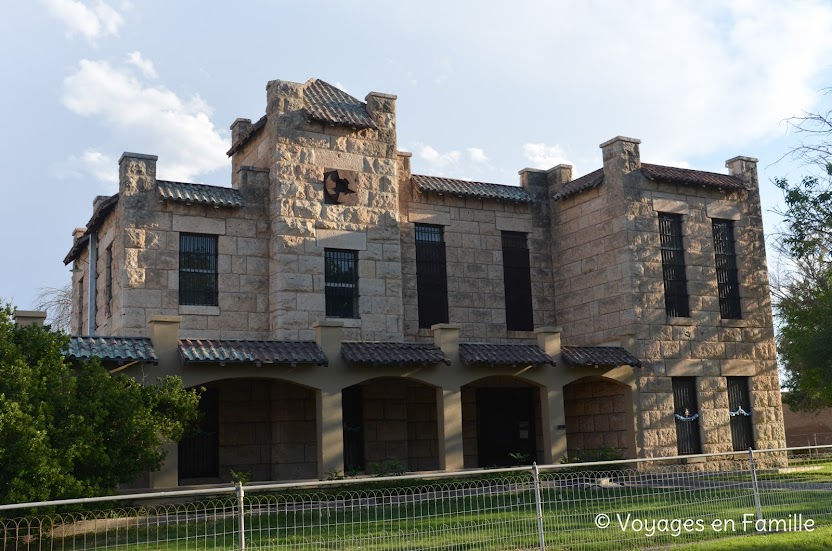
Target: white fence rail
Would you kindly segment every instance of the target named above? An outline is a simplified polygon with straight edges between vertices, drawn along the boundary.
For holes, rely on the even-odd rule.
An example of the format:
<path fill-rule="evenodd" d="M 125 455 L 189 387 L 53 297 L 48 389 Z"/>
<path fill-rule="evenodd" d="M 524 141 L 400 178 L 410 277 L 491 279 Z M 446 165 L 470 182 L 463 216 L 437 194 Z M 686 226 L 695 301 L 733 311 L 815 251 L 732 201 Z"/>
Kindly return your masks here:
<path fill-rule="evenodd" d="M 59 549 L 212 550 L 254 549 L 313 550 L 489 549 L 494 550 L 633 549 L 772 531 L 804 531 L 832 524 L 832 446 L 824 446 L 678 457 L 544 466 L 284 484 L 260 484 L 46 502 L 0 505 L 2 551 Z"/>

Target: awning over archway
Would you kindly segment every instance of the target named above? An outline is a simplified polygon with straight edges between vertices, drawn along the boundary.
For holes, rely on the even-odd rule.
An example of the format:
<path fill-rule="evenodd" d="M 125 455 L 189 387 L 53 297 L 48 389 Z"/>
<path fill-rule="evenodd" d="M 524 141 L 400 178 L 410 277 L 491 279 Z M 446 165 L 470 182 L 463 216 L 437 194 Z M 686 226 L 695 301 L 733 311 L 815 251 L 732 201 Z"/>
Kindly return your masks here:
<path fill-rule="evenodd" d="M 641 362 L 622 347 L 604 346 L 562 346 L 561 351 L 561 357 L 568 364 L 572 366 L 612 366 L 629 365 L 633 367 L 641 367 Z"/>
<path fill-rule="evenodd" d="M 441 363 L 448 365 L 451 363 L 438 346 L 428 343 L 374 342 L 343 342 L 341 346 L 341 354 L 344 360 L 351 364 L 372 365 L 424 366 Z"/>
<path fill-rule="evenodd" d="M 271 341 L 237 340 L 187 339 L 181 339 L 179 343 L 179 354 L 183 364 L 196 363 L 253 363 L 257 365 L 268 364 L 275 364 L 295 366 L 303 364 L 328 365 L 328 361 L 322 349 L 314 341 Z"/>
<path fill-rule="evenodd" d="M 460 359 L 467 366 L 512 366 L 512 367 L 547 364 L 554 365 L 553 359 L 544 352 L 539 346 L 532 344 L 497 344 L 475 343 L 459 343 L 459 350 Z"/>

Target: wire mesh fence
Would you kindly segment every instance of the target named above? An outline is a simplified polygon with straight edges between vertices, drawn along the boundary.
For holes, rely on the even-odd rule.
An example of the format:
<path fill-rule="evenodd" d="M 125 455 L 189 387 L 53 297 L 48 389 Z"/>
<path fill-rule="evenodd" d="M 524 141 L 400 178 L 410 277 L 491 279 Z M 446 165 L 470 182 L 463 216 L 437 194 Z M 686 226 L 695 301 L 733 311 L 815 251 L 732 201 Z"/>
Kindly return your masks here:
<path fill-rule="evenodd" d="M 832 450 L 832 446 L 667 458 L 526 467 L 452 473 L 285 484 L 264 484 L 135 495 L 0 506 L 3 550 L 89 549 L 172 550 L 268 549 L 287 550 L 383 550 L 420 549 L 552 550 L 639 549 L 758 533 L 807 531 L 832 524 Z"/>

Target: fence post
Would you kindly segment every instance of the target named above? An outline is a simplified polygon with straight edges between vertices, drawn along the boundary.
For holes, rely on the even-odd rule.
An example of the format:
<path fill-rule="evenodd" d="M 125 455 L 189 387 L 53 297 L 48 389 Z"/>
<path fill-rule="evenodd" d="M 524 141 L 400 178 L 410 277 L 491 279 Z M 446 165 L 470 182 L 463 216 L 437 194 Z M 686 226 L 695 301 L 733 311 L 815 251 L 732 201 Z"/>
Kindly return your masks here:
<path fill-rule="evenodd" d="M 532 472 L 534 483 L 534 489 L 536 506 L 538 534 L 539 538 L 540 551 L 545 551 L 545 542 L 543 522 L 542 507 L 541 491 L 539 474 L 539 470 L 536 462 L 533 462 L 532 468 Z"/>
<path fill-rule="evenodd" d="M 756 511 L 756 516 L 758 521 L 763 521 L 760 498 L 759 489 L 756 472 L 756 468 L 754 458 L 753 448 L 749 448 L 749 464 L 751 476 L 752 486 Z"/>
<path fill-rule="evenodd" d="M 240 551 L 245 551 L 245 524 L 244 515 L 245 511 L 244 506 L 244 492 L 242 482 L 239 481 L 235 483 L 238 502 L 239 522 L 239 547 Z"/>

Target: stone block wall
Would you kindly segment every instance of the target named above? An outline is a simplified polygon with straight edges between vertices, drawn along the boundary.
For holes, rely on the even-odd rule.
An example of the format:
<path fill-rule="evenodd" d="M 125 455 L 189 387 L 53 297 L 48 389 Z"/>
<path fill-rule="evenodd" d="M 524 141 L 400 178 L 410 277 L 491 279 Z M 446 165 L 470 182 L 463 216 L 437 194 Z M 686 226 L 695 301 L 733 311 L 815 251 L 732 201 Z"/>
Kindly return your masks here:
<path fill-rule="evenodd" d="M 409 169 L 405 169 L 400 185 L 402 273 L 404 312 L 404 334 L 406 340 L 431 340 L 429 329 L 419 329 L 416 263 L 415 223 L 442 225 L 444 229 L 448 293 L 449 323 L 460 325 L 462 338 L 469 341 L 505 342 L 514 339 L 534 339 L 533 331 L 507 331 L 501 236 L 502 230 L 526 233 L 530 257 L 533 317 L 535 327 L 554 324 L 554 313 L 552 281 L 552 260 L 549 253 L 548 226 L 536 225 L 531 205 L 506 202 L 421 193 L 412 186 L 409 176 Z M 406 168 L 410 163 L 404 158 L 403 164 Z"/>
<path fill-rule="evenodd" d="M 315 399 L 313 391 L 286 382 L 249 379 L 223 381 L 210 385 L 218 389 L 220 398 L 219 457 L 219 474 L 221 480 L 230 480 L 230 471 L 250 472 L 254 481 L 308 479 L 317 477 L 317 456 L 315 406 Z"/>
<path fill-rule="evenodd" d="M 269 236 L 267 192 L 268 188 L 267 171 L 243 168 L 236 176 L 245 205 L 240 208 L 218 208 L 208 205 L 160 201 L 156 187 L 155 160 L 125 158 L 117 212 L 123 228 L 119 240 L 123 246 L 119 260 L 124 268 L 120 273 L 119 295 L 116 300 L 120 317 L 119 334 L 145 336 L 148 318 L 157 314 L 182 316 L 181 336 L 185 338 L 264 339 L 270 334 L 268 288 Z M 217 235 L 218 257 L 218 306 L 179 305 L 179 255 L 180 233 Z M 135 182 L 147 180 L 140 186 Z"/>
<path fill-rule="evenodd" d="M 436 409 L 436 390 L 432 387 L 412 381 L 389 379 L 377 379 L 363 384 L 365 455 L 367 472 L 372 472 L 371 465 L 398 462 L 406 471 L 436 470 L 439 466 L 438 449 L 438 435 Z"/>
<path fill-rule="evenodd" d="M 569 457 L 583 457 L 584 452 L 606 448 L 614 450 L 622 457 L 627 457 L 630 450 L 627 426 L 632 423 L 632 408 L 623 386 L 612 381 L 601 379 L 581 379 L 565 386 L 563 390 L 564 409 L 566 422 L 567 450 Z"/>
<path fill-rule="evenodd" d="M 268 84 L 268 132 L 273 132 L 274 147 L 271 168 L 271 230 L 270 295 L 275 299 L 270 308 L 272 336 L 276 338 L 313 339 L 312 323 L 326 319 L 325 308 L 324 251 L 327 247 L 358 251 L 359 289 L 358 318 L 345 320 L 345 340 L 402 340 L 401 289 L 401 247 L 399 239 L 398 192 L 396 181 L 395 97 L 376 93 L 368 95 L 367 110 L 379 128 L 358 130 L 309 121 L 302 110 L 304 85 L 274 80 Z M 351 170 L 357 172 L 358 198 L 356 206 L 325 203 L 323 183 L 325 169 Z"/>

